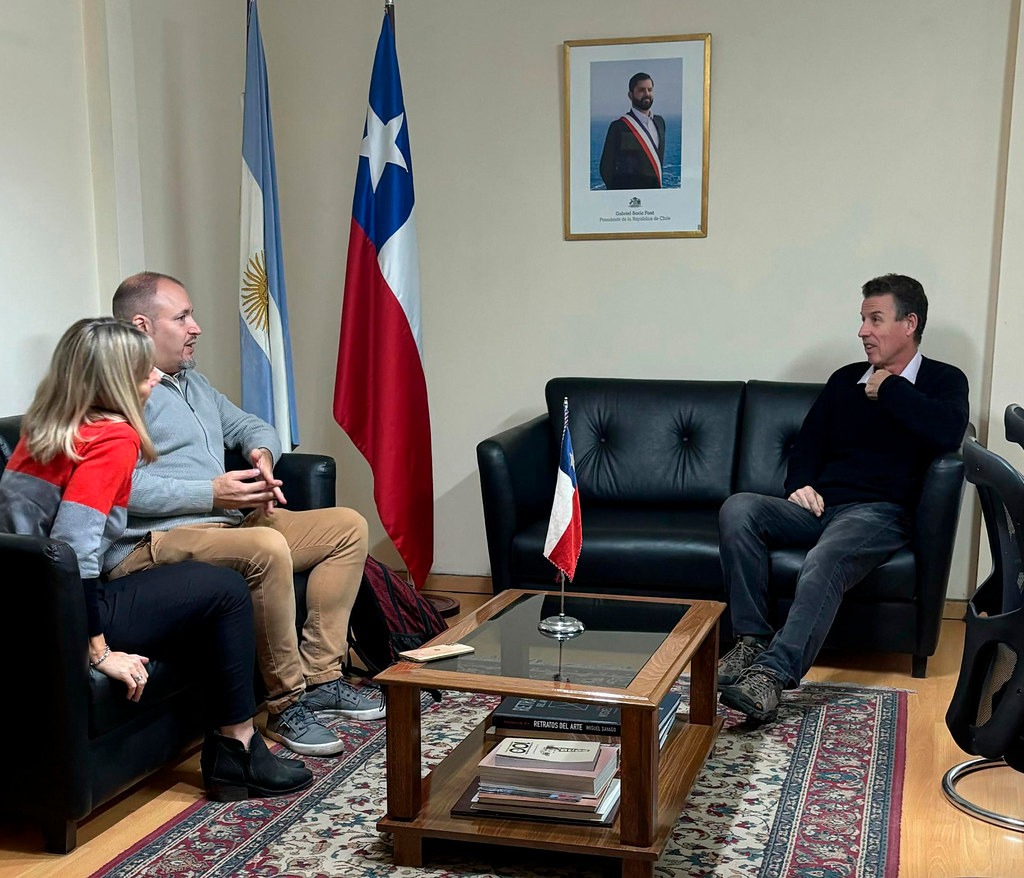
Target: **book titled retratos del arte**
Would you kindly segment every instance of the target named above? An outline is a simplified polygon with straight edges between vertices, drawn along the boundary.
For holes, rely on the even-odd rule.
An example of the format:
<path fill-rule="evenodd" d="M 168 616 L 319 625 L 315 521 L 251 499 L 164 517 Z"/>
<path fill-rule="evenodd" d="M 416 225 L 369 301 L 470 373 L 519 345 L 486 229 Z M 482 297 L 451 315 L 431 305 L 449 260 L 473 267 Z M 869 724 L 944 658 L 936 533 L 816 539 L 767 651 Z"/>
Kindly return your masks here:
<path fill-rule="evenodd" d="M 496 728 L 529 730 L 539 732 L 545 731 L 618 736 L 621 734 L 621 716 L 618 706 L 572 703 L 559 701 L 530 699 L 511 696 L 504 698 L 492 713 L 492 723 Z M 669 692 L 659 705 L 658 716 L 659 728 L 663 723 L 667 715 L 676 712 L 680 699 L 680 694 Z"/>

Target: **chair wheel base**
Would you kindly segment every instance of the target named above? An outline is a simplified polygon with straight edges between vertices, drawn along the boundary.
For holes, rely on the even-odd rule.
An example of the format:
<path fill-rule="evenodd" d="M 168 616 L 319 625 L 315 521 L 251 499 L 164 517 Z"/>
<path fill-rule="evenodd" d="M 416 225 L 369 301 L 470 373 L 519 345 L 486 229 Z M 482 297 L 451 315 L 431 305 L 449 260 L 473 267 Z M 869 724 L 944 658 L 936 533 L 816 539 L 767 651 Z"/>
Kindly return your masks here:
<path fill-rule="evenodd" d="M 978 758 L 954 766 L 945 773 L 942 780 L 942 793 L 956 807 L 969 815 L 1005 829 L 1024 833 L 1024 820 L 989 810 L 967 799 L 958 792 L 956 785 L 959 780 L 975 772 L 991 768 L 1008 767 L 1004 761 Z"/>

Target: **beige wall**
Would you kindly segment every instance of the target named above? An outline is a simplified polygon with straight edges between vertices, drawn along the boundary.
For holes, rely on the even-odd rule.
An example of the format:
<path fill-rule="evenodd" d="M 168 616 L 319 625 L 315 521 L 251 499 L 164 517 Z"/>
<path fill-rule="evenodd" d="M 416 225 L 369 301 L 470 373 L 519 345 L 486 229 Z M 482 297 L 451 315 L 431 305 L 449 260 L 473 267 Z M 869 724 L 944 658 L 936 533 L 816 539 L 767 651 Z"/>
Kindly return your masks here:
<path fill-rule="evenodd" d="M 72 321 L 98 312 L 96 240 L 93 213 L 82 11 L 77 0 L 49 0 L 45 5 L 29 0 L 5 1 L 0 18 L 0 162 L 0 309 L 5 317 L 4 343 L 0 347 L 0 415 L 19 413 L 27 406 L 59 336 Z"/>
<path fill-rule="evenodd" d="M 478 440 L 541 411 L 543 382 L 557 374 L 700 378 L 822 379 L 837 365 L 863 357 L 856 338 L 859 284 L 885 270 L 910 273 L 923 280 L 932 302 L 924 353 L 962 365 L 972 384 L 972 419 L 987 421 L 994 321 L 998 310 L 1003 169 L 1017 23 L 1012 0 L 972 5 L 969 16 L 954 0 L 869 1 L 853 4 L 784 0 L 775 3 L 650 0 L 629 6 L 609 0 L 447 0 L 436 3 L 398 1 L 398 37 L 417 186 L 426 369 L 433 421 L 437 572 L 487 572 L 475 457 Z M 380 3 L 261 0 L 261 17 L 268 58 L 303 450 L 331 453 L 340 461 L 340 499 L 368 514 L 378 555 L 396 559 L 373 513 L 369 470 L 330 416 L 351 196 L 372 58 L 380 26 Z M 187 281 L 204 328 L 201 367 L 232 396 L 238 389 L 236 287 L 244 11 L 236 0 L 131 0 L 146 263 Z M 561 230 L 561 47 L 563 40 L 699 32 L 712 33 L 710 235 L 694 240 L 564 242 Z M 969 504 L 957 550 L 951 596 L 964 595 L 972 575 L 974 506 Z"/>
<path fill-rule="evenodd" d="M 474 448 L 478 440 L 541 410 L 543 382 L 557 373 L 664 377 L 816 379 L 861 354 L 856 336 L 859 283 L 875 274 L 895 269 L 921 277 L 934 301 L 925 352 L 962 364 L 977 392 L 984 384 L 986 321 L 995 287 L 992 264 L 1010 4 L 988 4 L 964 21 L 954 3 L 857 4 L 657 3 L 467 3 L 399 4 L 398 33 L 417 182 L 427 373 L 432 405 L 437 506 L 437 571 L 486 571 Z M 707 240 L 566 242 L 561 239 L 561 42 L 570 39 L 711 31 L 712 37 L 710 232 Z M 380 13 L 354 15 L 326 2 L 304 4 L 302 17 L 280 4 L 267 5 L 263 18 L 276 108 L 286 95 L 297 104 L 276 114 L 293 321 L 306 330 L 319 375 L 303 388 L 303 414 L 313 408 L 313 440 L 337 452 L 356 496 L 369 497 L 366 470 L 328 420 L 335 328 L 322 319 L 321 307 L 337 310 L 344 239 L 367 74 Z M 964 593 L 969 567 L 964 536 L 953 591 Z"/>
<path fill-rule="evenodd" d="M 1002 231 L 999 265 L 1000 270 L 998 308 L 992 311 L 989 340 L 992 350 L 992 376 L 990 399 L 985 401 L 983 423 L 978 435 L 993 451 L 1004 456 L 1019 469 L 1024 469 L 1024 455 L 1018 446 L 1005 441 L 1003 414 L 1009 403 L 1024 404 L 1024 372 L 1021 354 L 1024 325 L 1024 250 L 1020 245 L 1024 238 L 1024 51 L 1016 59 L 1015 81 L 1017 85 L 1012 94 L 1012 121 L 1009 126 L 1007 170 L 1005 184 L 1005 219 Z M 1018 47 L 1024 47 L 1020 32 L 1024 22 L 1017 21 Z"/>

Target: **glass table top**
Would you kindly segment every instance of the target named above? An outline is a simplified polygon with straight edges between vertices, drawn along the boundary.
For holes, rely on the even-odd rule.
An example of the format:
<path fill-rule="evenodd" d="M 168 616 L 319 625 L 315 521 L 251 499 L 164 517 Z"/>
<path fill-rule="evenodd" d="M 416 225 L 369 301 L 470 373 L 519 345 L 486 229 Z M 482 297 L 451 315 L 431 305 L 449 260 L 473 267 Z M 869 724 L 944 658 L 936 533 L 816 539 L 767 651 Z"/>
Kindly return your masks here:
<path fill-rule="evenodd" d="M 520 595 L 516 600 L 461 638 L 460 642 L 473 646 L 475 651 L 471 654 L 429 663 L 430 671 L 467 673 L 625 688 L 663 643 L 690 608 L 685 604 L 610 599 L 565 595 L 564 614 L 578 618 L 586 626 L 583 633 L 568 640 L 559 640 L 541 633 L 537 626 L 542 619 L 560 613 L 560 596 L 556 593 Z"/>

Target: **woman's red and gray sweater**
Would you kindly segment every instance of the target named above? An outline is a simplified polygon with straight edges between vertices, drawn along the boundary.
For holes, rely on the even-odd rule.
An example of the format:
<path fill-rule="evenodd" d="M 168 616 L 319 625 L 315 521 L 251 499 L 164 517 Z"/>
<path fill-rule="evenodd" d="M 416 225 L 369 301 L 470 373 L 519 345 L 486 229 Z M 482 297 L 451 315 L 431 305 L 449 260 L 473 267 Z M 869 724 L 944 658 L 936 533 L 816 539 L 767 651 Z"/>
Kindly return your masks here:
<path fill-rule="evenodd" d="M 44 465 L 30 456 L 23 440 L 16 447 L 0 480 L 0 531 L 51 538 L 68 543 L 75 552 L 84 586 L 90 637 L 102 633 L 96 596 L 104 552 L 125 529 L 132 474 L 139 456 L 140 440 L 135 430 L 126 422 L 104 419 L 81 426 L 75 449 L 81 459 L 76 462 L 61 454 Z"/>

